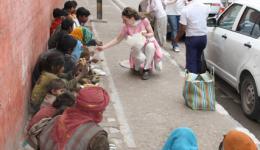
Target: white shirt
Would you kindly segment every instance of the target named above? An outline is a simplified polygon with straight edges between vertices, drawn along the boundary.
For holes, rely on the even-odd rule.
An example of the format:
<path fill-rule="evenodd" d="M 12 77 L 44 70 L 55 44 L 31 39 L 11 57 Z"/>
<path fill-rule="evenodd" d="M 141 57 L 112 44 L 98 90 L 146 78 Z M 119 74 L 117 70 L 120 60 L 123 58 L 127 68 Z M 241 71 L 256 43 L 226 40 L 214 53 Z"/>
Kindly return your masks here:
<path fill-rule="evenodd" d="M 208 6 L 205 5 L 198 0 L 193 0 L 186 6 L 185 6 L 181 13 L 180 22 L 182 25 L 186 25 L 186 36 L 202 36 L 207 34 L 207 18 L 209 14 L 210 10 Z"/>
<path fill-rule="evenodd" d="M 169 4 L 166 5 L 166 11 L 167 15 L 181 15 L 181 12 L 185 5 L 185 0 L 176 0 L 176 2 Z M 167 2 L 169 0 L 166 0 L 166 4 Z"/>
<path fill-rule="evenodd" d="M 152 12 L 156 18 L 166 17 L 165 16 L 167 15 L 163 7 L 162 1 L 160 0 L 150 0 L 151 2 L 149 7 L 151 7 L 148 9 L 151 9 L 147 12 Z"/>
<path fill-rule="evenodd" d="M 73 19 L 74 23 L 73 26 L 74 28 L 79 27 L 81 26 L 77 18 Z"/>

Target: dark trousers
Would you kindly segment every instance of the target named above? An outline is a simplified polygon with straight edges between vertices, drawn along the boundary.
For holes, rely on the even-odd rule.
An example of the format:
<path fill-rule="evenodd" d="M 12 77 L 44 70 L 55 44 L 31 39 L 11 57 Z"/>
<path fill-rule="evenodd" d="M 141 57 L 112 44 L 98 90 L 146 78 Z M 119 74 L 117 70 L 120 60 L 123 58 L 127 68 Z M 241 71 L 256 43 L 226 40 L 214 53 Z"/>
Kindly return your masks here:
<path fill-rule="evenodd" d="M 189 72 L 198 74 L 201 73 L 201 68 L 202 64 L 201 57 L 203 51 L 206 46 L 207 42 L 207 36 L 205 35 L 203 36 L 196 36 L 186 37 L 185 41 L 186 49 L 186 68 Z"/>

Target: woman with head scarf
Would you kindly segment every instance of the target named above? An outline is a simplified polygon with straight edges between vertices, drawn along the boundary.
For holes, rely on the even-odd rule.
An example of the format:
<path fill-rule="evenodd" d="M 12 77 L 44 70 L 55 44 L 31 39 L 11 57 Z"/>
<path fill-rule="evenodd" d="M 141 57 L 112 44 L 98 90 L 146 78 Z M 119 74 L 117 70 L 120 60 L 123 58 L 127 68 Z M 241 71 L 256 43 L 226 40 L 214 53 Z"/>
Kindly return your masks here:
<path fill-rule="evenodd" d="M 39 148 L 42 150 L 109 150 L 109 145 L 107 137 L 107 132 L 102 129 L 98 124 L 102 121 L 103 113 L 105 109 L 109 102 L 109 96 L 103 88 L 99 87 L 91 86 L 93 87 L 87 87 L 80 90 L 78 95 L 76 99 L 76 103 L 74 107 L 66 109 L 62 115 L 56 117 L 43 131 L 39 137 Z"/>
<path fill-rule="evenodd" d="M 240 131 L 235 130 L 231 130 L 225 135 L 223 140 L 220 144 L 219 146 L 219 150 L 257 150 L 257 147 L 253 140 L 246 134 Z"/>
<path fill-rule="evenodd" d="M 166 142 L 162 150 L 198 150 L 197 140 L 196 136 L 192 130 L 193 129 L 187 128 L 177 128 L 171 133 Z"/>
<path fill-rule="evenodd" d="M 82 42 L 83 45 L 87 46 L 91 46 L 102 45 L 102 42 L 98 41 L 94 39 L 93 38 L 93 34 L 88 27 L 82 26 L 74 28 L 72 32 L 71 33 L 72 36 L 76 39 Z"/>

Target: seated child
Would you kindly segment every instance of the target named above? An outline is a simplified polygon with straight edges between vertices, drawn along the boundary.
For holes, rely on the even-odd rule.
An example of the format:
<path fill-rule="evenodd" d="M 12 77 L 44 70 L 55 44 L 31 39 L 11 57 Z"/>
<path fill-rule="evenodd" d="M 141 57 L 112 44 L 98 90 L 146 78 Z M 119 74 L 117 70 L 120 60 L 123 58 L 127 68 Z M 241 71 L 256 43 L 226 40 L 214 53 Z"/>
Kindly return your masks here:
<path fill-rule="evenodd" d="M 42 107 L 51 106 L 56 99 L 56 97 L 64 93 L 66 89 L 65 88 L 65 84 L 63 80 L 61 79 L 55 79 L 51 81 L 49 85 L 47 85 L 47 92 L 48 92 L 45 97 L 41 105 L 41 109 Z"/>
<path fill-rule="evenodd" d="M 198 147 L 197 138 L 192 129 L 188 128 L 185 128 L 181 127 L 183 128 L 178 128 L 173 131 L 168 138 L 162 150 L 198 150 Z"/>
<path fill-rule="evenodd" d="M 220 143 L 219 150 L 257 150 L 257 147 L 253 140 L 246 134 L 240 131 L 236 130 L 231 130 L 225 135 L 223 141 Z"/>
<path fill-rule="evenodd" d="M 75 101 L 75 97 L 72 93 L 68 92 L 66 92 L 58 96 L 52 105 L 41 108 L 32 118 L 29 123 L 27 130 L 28 134 L 28 141 L 31 146 L 35 148 L 37 147 L 37 140 L 38 142 L 37 136 L 41 131 L 48 123 L 53 118 L 57 115 L 58 115 L 62 114 L 65 109 L 74 105 Z"/>
<path fill-rule="evenodd" d="M 63 10 L 59 8 L 55 8 L 53 11 L 53 15 L 54 19 L 52 23 L 51 24 L 50 31 L 50 35 L 54 34 L 53 33 L 60 24 L 61 24 L 62 20 L 66 19 L 65 18 L 66 15 L 67 17 L 67 13 Z"/>

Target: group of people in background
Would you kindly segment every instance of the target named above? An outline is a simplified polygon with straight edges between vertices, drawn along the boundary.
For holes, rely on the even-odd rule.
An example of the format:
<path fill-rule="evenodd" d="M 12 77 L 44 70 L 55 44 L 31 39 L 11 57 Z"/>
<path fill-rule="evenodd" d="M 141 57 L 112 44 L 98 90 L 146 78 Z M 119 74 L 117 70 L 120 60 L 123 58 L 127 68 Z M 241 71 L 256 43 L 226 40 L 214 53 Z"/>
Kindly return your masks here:
<path fill-rule="evenodd" d="M 50 37 L 48 41 L 48 49 L 41 54 L 35 66 L 32 77 L 32 90 L 30 102 L 30 110 L 32 117 L 27 128 L 28 142 L 33 148 L 43 150 L 62 150 L 66 149 L 89 150 L 109 150 L 108 133 L 97 124 L 102 121 L 103 112 L 108 105 L 110 100 L 107 91 L 98 85 L 99 79 L 99 75 L 93 69 L 92 65 L 101 60 L 94 59 L 95 51 L 90 49 L 93 46 L 102 45 L 102 42 L 95 39 L 90 27 L 86 25 L 90 15 L 89 10 L 83 7 L 77 7 L 77 2 L 73 0 L 71 1 L 66 1 L 63 8 L 54 8 L 53 13 L 54 19 L 50 27 Z"/>
<path fill-rule="evenodd" d="M 167 31 L 167 24 L 169 24 L 171 30 L 170 35 L 172 48 L 174 52 L 179 52 L 180 50 L 178 43 L 185 35 L 186 57 L 186 68 L 189 72 L 198 74 L 202 72 L 202 63 L 201 58 L 203 51 L 206 46 L 207 42 L 207 18 L 210 11 L 208 7 L 198 0 L 142 0 L 139 7 L 139 11 L 145 12 L 148 17 L 152 19 L 154 29 L 155 37 L 161 46 L 165 47 Z"/>

